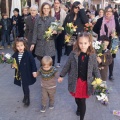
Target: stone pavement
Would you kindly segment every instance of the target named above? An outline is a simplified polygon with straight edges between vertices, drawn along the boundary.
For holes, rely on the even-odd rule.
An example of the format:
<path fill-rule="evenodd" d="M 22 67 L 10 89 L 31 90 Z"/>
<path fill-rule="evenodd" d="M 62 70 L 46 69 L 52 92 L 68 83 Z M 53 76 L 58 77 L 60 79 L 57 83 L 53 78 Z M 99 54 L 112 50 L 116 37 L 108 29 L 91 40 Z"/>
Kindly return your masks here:
<path fill-rule="evenodd" d="M 30 86 L 31 104 L 28 108 L 24 107 L 22 101 L 23 97 L 22 88 L 15 85 L 13 83 L 14 70 L 7 64 L 0 64 L 0 120 L 79 120 L 79 118 L 75 113 L 76 109 L 76 105 L 73 98 L 69 93 L 67 89 L 67 75 L 64 79 L 63 83 L 59 84 L 58 83 L 57 90 L 55 101 L 55 108 L 52 110 L 47 109 L 46 113 L 41 113 L 40 111 L 41 95 L 40 90 L 41 92 L 40 84 L 40 80 L 38 76 L 37 81 L 34 85 Z M 115 64 L 114 75 L 115 79 L 113 82 L 109 81 L 108 82 L 108 86 L 113 88 L 112 89 L 111 93 L 110 91 L 109 100 L 109 104 L 108 106 L 104 106 L 99 103 L 94 96 L 92 96 L 88 99 L 87 100 L 87 109 L 86 113 L 85 120 L 120 120 L 120 117 L 119 117 L 112 115 L 112 110 L 120 110 L 120 71 L 119 73 L 120 65 L 120 51 L 119 51 L 115 60 Z M 62 65 L 59 71 L 61 71 L 61 69 L 65 63 L 67 59 L 67 56 L 63 56 L 62 59 Z M 2 51 L 6 52 L 4 53 L 10 52 L 8 53 L 13 53 L 11 49 L 7 49 Z M 39 68 L 39 64 L 37 60 L 36 59 L 37 65 Z M 1 54 L 2 50 L 0 50 Z"/>

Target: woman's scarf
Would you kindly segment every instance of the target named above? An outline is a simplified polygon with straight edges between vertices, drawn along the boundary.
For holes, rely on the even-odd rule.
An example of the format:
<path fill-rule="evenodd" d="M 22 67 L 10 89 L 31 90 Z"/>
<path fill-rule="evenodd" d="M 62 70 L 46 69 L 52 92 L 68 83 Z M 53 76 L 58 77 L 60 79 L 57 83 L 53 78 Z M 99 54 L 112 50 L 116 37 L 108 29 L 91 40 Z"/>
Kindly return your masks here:
<path fill-rule="evenodd" d="M 100 32 L 100 36 L 105 35 L 107 35 L 109 38 L 110 36 L 111 35 L 114 30 L 115 32 L 115 27 L 116 29 L 114 14 L 110 19 L 108 22 L 106 19 L 106 17 L 103 17 L 102 25 L 101 28 Z M 108 33 L 105 32 L 105 24 L 108 29 Z"/>

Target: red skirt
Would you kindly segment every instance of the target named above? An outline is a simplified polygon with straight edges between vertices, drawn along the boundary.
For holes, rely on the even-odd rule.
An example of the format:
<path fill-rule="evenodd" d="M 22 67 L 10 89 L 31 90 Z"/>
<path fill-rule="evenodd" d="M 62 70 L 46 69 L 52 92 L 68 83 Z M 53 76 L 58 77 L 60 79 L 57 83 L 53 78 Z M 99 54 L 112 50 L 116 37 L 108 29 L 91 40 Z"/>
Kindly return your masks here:
<path fill-rule="evenodd" d="M 72 93 L 71 91 L 71 95 L 76 98 L 89 98 L 89 95 L 87 93 L 88 88 L 87 81 L 84 81 L 80 78 L 78 78 L 76 86 L 76 90 L 75 93 Z"/>

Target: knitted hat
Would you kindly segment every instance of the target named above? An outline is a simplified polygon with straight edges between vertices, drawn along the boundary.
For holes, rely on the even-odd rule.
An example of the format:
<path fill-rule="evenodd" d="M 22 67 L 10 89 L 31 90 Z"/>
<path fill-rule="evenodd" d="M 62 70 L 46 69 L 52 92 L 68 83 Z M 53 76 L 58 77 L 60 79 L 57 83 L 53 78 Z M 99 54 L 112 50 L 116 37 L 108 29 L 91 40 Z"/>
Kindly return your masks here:
<path fill-rule="evenodd" d="M 16 8 L 12 11 L 14 12 L 15 11 L 19 13 L 19 9 L 17 8 Z"/>

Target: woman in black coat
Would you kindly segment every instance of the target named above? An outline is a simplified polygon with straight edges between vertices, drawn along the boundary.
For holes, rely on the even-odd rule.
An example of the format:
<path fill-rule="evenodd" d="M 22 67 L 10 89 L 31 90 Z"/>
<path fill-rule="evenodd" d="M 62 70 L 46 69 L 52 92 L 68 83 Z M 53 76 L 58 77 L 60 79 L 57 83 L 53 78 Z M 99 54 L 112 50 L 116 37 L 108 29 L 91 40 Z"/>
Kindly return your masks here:
<path fill-rule="evenodd" d="M 21 84 L 22 84 L 24 96 L 23 103 L 28 106 L 29 106 L 30 102 L 29 93 L 29 85 L 31 85 L 35 83 L 36 82 L 36 78 L 34 78 L 34 74 L 36 74 L 37 70 L 36 66 L 35 61 L 31 53 L 26 50 L 26 44 L 24 40 L 19 38 L 15 40 L 13 48 L 15 52 L 12 57 L 15 58 L 16 62 L 16 64 L 14 63 L 13 63 L 12 67 L 16 68 L 15 70 L 15 75 L 14 84 L 19 85 L 17 86 L 21 86 Z M 17 68 L 16 65 L 17 64 Z"/>
<path fill-rule="evenodd" d="M 113 14 L 114 13 L 112 7 L 109 6 L 105 8 L 105 16 L 99 19 L 98 20 L 93 29 L 94 32 L 98 34 L 98 40 L 99 40 L 101 35 L 107 35 L 110 39 L 110 43 L 108 47 L 108 49 L 111 49 L 111 44 L 112 32 L 115 31 L 116 31 L 117 35 L 119 35 L 120 33 L 120 28 L 119 24 L 118 19 L 115 18 Z M 113 61 L 109 66 L 109 79 L 112 80 L 114 79 L 113 76 L 114 59 L 113 59 L 113 60 Z M 117 57 L 116 56 L 116 54 L 111 55 L 113 56 L 113 58 Z"/>
<path fill-rule="evenodd" d="M 77 26 L 76 32 L 75 32 L 73 36 L 75 36 L 75 40 L 77 35 L 77 34 L 82 31 L 84 31 L 84 26 L 87 22 L 88 24 L 88 19 L 86 15 L 85 11 L 83 7 L 80 3 L 81 2 L 75 1 L 77 2 L 74 2 L 72 6 L 71 11 L 66 17 L 63 25 L 65 29 L 65 25 L 66 27 L 67 23 L 71 23 L 71 22 L 76 26 Z M 73 45 L 69 45 L 69 42 L 66 46 L 66 54 L 69 55 L 73 48 Z M 65 33 L 66 35 L 66 32 Z"/>

